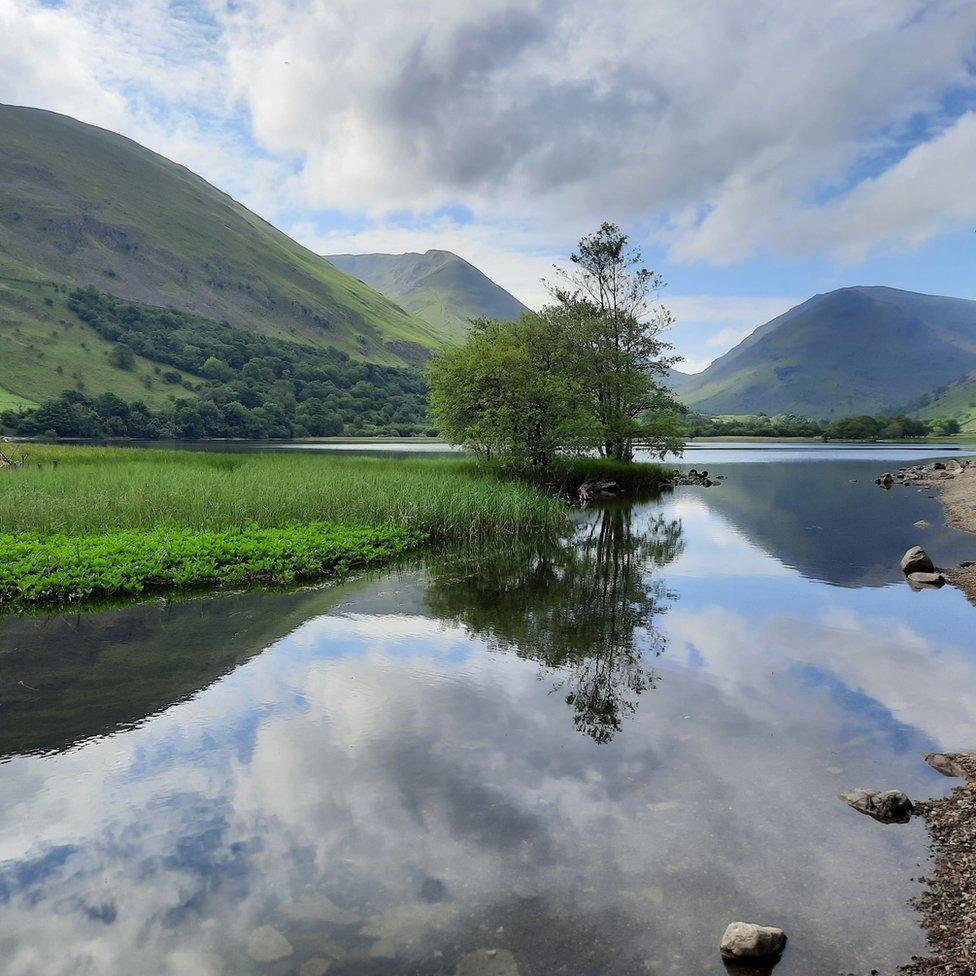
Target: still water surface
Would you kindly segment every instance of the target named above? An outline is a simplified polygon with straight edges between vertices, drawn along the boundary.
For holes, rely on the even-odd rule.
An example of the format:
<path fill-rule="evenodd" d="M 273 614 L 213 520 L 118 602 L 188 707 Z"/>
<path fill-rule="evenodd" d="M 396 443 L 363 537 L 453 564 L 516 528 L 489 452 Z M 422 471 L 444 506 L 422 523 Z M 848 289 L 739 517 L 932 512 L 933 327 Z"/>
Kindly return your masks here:
<path fill-rule="evenodd" d="M 976 612 L 954 588 L 913 594 L 899 578 L 897 559 L 908 545 L 921 541 L 945 565 L 976 556 L 976 538 L 945 528 L 937 501 L 907 488 L 882 493 L 872 479 L 899 451 L 882 458 L 832 451 L 798 460 L 787 449 L 740 461 L 720 452 L 686 459 L 728 477 L 719 488 L 681 488 L 657 500 L 580 512 L 573 539 L 445 553 L 332 588 L 219 596 L 74 616 L 0 621 L 0 972 L 14 976 L 149 974 L 443 974 L 507 976 L 725 973 L 715 947 L 726 924 L 735 918 L 781 925 L 792 937 L 777 976 L 891 969 L 924 947 L 909 900 L 927 854 L 922 825 L 879 825 L 840 804 L 836 794 L 854 786 L 896 787 L 923 798 L 952 786 L 920 761 L 924 752 L 976 746 Z"/>

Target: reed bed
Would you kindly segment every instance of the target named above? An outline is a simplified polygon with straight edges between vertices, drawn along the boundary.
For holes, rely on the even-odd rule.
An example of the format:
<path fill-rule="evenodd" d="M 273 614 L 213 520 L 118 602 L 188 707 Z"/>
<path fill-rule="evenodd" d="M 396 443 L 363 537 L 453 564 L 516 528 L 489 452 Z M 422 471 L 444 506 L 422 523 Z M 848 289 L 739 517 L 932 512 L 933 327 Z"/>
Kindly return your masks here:
<path fill-rule="evenodd" d="M 189 528 L 208 531 L 247 526 L 272 527 L 319 522 L 343 525 L 387 525 L 419 532 L 432 540 L 469 539 L 493 535 L 556 530 L 566 523 L 565 505 L 536 486 L 498 477 L 469 459 L 459 458 L 382 458 L 280 453 L 222 453 L 49 445 L 4 445 L 7 456 L 29 453 L 26 467 L 0 470 L 0 532 L 80 535 L 126 529 Z"/>

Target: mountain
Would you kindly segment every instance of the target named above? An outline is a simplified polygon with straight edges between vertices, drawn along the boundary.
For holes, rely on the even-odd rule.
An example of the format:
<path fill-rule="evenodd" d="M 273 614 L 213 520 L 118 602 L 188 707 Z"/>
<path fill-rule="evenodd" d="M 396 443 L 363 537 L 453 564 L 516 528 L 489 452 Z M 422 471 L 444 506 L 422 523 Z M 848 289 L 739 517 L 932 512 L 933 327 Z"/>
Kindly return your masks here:
<path fill-rule="evenodd" d="M 968 432 L 976 431 L 976 370 L 955 382 L 933 391 L 916 403 L 909 405 L 915 408 L 912 412 L 921 419 L 928 420 L 951 418 L 959 422 L 963 431 Z"/>
<path fill-rule="evenodd" d="M 384 364 L 419 363 L 446 340 L 441 332 L 296 242 L 193 173 L 121 136 L 48 111 L 0 105 L 0 387 L 0 406 L 46 397 L 72 385 L 71 373 L 90 390 L 111 390 L 126 398 L 158 399 L 163 395 L 143 386 L 142 359 L 134 371 L 120 371 L 106 361 L 112 345 L 73 319 L 66 307 L 67 290 L 86 283 L 117 297 L 146 305 L 177 309 L 256 334 L 342 351 L 356 358 Z"/>
<path fill-rule="evenodd" d="M 454 338 L 463 338 L 467 331 L 469 319 L 478 317 L 511 320 L 528 311 L 527 307 L 468 262 L 449 251 L 432 249 L 424 253 L 386 254 L 340 254 L 327 256 L 328 261 L 394 300 L 404 308 Z"/>
<path fill-rule="evenodd" d="M 694 409 L 710 414 L 791 413 L 820 418 L 897 410 L 976 369 L 976 301 L 920 294 L 882 286 L 857 286 L 817 295 L 758 328 L 741 343 L 681 386 L 681 399 Z"/>

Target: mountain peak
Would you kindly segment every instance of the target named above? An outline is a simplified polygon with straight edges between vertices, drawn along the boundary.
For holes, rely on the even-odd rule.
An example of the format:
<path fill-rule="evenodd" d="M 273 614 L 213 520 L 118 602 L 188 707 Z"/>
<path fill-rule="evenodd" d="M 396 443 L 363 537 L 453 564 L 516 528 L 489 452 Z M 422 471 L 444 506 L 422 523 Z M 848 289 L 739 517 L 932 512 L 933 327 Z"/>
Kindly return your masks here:
<path fill-rule="evenodd" d="M 527 311 L 527 307 L 464 258 L 448 250 L 432 248 L 423 253 L 386 254 L 382 253 L 325 255 L 328 261 L 384 294 L 415 315 L 456 338 L 461 338 L 466 334 L 470 319 L 481 317 L 512 320 Z"/>
<path fill-rule="evenodd" d="M 697 409 L 711 414 L 793 413 L 820 418 L 897 410 L 976 367 L 976 301 L 917 293 L 882 285 L 857 285 L 819 294 L 757 328 L 752 334 L 681 387 L 682 400 Z"/>

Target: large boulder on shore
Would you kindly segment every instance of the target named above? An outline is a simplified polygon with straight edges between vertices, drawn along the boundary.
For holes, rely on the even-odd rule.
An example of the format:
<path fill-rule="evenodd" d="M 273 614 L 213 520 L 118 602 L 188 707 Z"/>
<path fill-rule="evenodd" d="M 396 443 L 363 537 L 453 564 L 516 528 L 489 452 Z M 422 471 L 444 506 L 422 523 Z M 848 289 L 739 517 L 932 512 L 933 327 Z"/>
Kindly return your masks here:
<path fill-rule="evenodd" d="M 914 810 L 914 805 L 907 795 L 899 790 L 889 790 L 879 791 L 863 788 L 859 788 L 840 795 L 840 799 L 859 812 L 866 814 L 883 823 L 904 823 L 909 821 Z"/>
<path fill-rule="evenodd" d="M 913 573 L 932 573 L 936 570 L 932 560 L 921 546 L 915 546 L 906 551 L 900 562 L 900 566 L 903 572 L 906 576 Z"/>
<path fill-rule="evenodd" d="M 759 925 L 754 923 L 734 922 L 727 927 L 721 941 L 720 950 L 723 958 L 730 960 L 753 959 L 767 959 L 780 956 L 786 944 L 787 936 L 780 928 Z"/>

